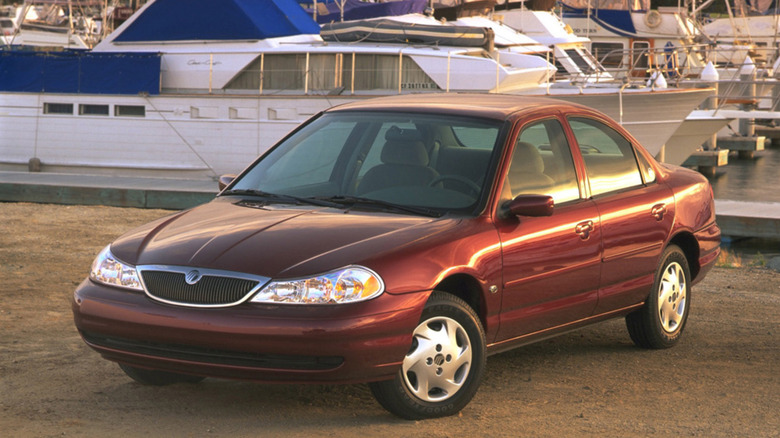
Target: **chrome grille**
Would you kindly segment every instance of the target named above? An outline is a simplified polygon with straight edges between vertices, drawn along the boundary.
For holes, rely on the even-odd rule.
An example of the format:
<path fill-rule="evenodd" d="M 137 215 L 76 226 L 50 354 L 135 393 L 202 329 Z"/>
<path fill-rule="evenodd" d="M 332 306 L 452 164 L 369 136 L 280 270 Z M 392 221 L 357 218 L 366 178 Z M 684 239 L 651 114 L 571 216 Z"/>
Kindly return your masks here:
<path fill-rule="evenodd" d="M 167 303 L 195 307 L 222 307 L 238 304 L 248 299 L 250 295 L 265 284 L 269 280 L 263 277 L 247 276 L 236 273 L 181 267 L 148 267 L 139 267 L 145 291 L 150 297 Z M 197 281 L 192 281 L 192 277 L 197 277 Z"/>

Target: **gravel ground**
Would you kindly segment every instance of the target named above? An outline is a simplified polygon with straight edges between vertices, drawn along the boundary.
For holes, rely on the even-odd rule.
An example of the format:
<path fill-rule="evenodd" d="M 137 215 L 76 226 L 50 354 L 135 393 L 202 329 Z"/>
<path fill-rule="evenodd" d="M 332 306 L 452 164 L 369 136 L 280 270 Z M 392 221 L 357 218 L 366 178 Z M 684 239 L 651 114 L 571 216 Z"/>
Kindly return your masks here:
<path fill-rule="evenodd" d="M 0 203 L 0 422 L 3 437 L 44 436 L 308 436 L 321 437 L 405 436 L 416 437 L 473 436 L 746 436 L 765 437 L 780 436 L 780 274 L 768 269 L 750 268 L 731 269 L 717 268 L 692 291 L 692 312 L 682 341 L 673 349 L 647 352 L 633 346 L 620 319 L 489 358 L 486 378 L 472 403 L 456 417 L 416 422 L 402 421 L 385 412 L 373 399 L 366 385 L 327 386 L 267 385 L 211 379 L 196 385 L 180 384 L 167 387 L 146 387 L 133 382 L 114 364 L 103 360 L 80 340 L 72 321 L 70 298 L 77 284 L 85 277 L 94 256 L 106 244 L 124 232 L 169 211 L 14 203 Z"/>

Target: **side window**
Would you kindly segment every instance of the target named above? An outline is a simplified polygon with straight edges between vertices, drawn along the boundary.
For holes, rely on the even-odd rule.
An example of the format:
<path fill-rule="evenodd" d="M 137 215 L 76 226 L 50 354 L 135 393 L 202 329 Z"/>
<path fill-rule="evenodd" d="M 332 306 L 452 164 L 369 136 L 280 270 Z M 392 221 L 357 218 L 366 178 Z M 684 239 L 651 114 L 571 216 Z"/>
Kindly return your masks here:
<path fill-rule="evenodd" d="M 580 195 L 575 168 L 570 149 L 561 124 L 557 119 L 547 119 L 539 122 L 535 122 L 523 129 L 519 136 L 514 148 L 512 159 L 507 177 L 507 187 L 513 198 L 521 194 L 540 194 L 552 196 L 556 204 L 579 199 Z"/>
<path fill-rule="evenodd" d="M 591 50 L 593 54 L 601 63 L 605 67 L 619 68 L 623 63 L 623 43 L 603 43 L 591 42 Z"/>
<path fill-rule="evenodd" d="M 589 180 L 592 194 L 593 196 L 644 184 L 633 148 L 629 141 L 616 131 L 600 122 L 592 119 L 572 117 L 569 121 L 586 165 Z"/>

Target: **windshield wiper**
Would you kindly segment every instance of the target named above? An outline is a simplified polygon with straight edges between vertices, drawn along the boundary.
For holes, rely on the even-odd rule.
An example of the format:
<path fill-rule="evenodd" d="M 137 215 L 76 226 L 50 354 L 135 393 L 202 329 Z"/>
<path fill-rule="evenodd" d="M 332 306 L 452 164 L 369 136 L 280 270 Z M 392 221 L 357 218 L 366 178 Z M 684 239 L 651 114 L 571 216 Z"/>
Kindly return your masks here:
<path fill-rule="evenodd" d="M 379 207 L 386 211 L 399 211 L 432 217 L 440 217 L 444 214 L 439 211 L 425 207 L 409 206 L 375 199 L 352 196 L 337 195 L 338 196 L 322 197 L 313 198 L 321 201 L 337 203 L 351 207 L 360 206 L 368 206 Z"/>
<path fill-rule="evenodd" d="M 301 197 L 290 195 L 276 194 L 254 189 L 234 189 L 223 192 L 223 195 L 246 195 L 260 197 L 277 202 L 298 205 L 303 204 L 336 208 L 343 208 L 343 204 L 322 199 Z"/>

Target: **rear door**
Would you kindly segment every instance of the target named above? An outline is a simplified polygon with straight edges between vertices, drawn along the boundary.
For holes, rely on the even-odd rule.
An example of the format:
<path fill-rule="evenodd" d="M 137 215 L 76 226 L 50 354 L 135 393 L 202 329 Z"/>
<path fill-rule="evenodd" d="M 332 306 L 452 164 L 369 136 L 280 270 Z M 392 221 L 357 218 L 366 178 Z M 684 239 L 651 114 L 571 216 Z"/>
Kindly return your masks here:
<path fill-rule="evenodd" d="M 598 209 L 601 226 L 601 238 L 603 242 L 603 259 L 599 302 L 595 313 L 602 313 L 633 305 L 642 301 L 647 297 L 653 282 L 655 269 L 674 220 L 674 203 L 672 191 L 665 185 L 657 183 L 652 168 L 643 156 L 637 153 L 629 139 L 603 121 L 593 117 L 581 116 L 570 116 L 568 120 L 585 165 L 591 196 Z"/>

